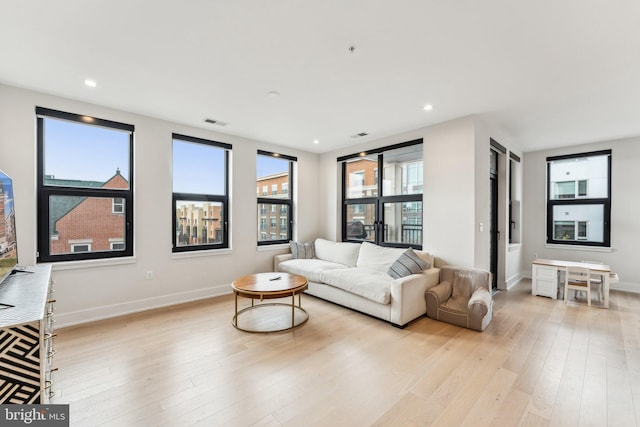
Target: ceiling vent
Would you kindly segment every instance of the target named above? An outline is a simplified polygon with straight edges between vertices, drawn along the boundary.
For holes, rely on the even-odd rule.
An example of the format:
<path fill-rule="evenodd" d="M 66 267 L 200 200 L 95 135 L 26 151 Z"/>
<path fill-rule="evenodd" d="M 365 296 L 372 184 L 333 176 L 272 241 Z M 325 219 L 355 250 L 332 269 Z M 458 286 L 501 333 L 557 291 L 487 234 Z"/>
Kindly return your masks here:
<path fill-rule="evenodd" d="M 351 136 L 351 138 L 358 138 L 363 137 L 368 135 L 367 133 L 363 132 L 356 134 Z"/>
<path fill-rule="evenodd" d="M 204 120 L 206 123 L 213 124 L 220 126 L 226 126 L 227 124 L 228 123 L 212 119 L 207 118 Z"/>

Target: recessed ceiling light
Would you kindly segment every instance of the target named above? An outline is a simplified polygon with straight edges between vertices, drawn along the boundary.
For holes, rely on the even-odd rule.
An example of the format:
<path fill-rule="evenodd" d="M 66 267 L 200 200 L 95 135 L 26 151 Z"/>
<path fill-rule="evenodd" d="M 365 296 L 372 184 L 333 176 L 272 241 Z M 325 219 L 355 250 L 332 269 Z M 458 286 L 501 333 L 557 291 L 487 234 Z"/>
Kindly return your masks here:
<path fill-rule="evenodd" d="M 280 96 L 280 93 L 276 91 L 271 91 L 267 93 L 267 96 L 271 98 L 276 98 Z"/>
<path fill-rule="evenodd" d="M 89 79 L 85 79 L 84 82 L 86 86 L 91 87 L 93 88 L 97 86 L 97 84 L 95 80 Z"/>
<path fill-rule="evenodd" d="M 316 139 L 312 142 L 315 144 L 319 144 L 319 140 Z"/>
<path fill-rule="evenodd" d="M 431 104 L 427 104 L 422 108 L 426 111 L 430 111 L 433 110 L 433 106 Z"/>

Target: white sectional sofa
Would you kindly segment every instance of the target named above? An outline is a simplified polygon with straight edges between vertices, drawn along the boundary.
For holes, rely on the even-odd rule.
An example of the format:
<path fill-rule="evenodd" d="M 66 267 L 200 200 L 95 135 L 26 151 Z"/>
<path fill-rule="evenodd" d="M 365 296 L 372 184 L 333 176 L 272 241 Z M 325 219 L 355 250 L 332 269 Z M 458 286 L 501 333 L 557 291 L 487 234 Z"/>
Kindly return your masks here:
<path fill-rule="evenodd" d="M 310 284 L 306 293 L 384 320 L 398 327 L 404 327 L 411 321 L 426 314 L 425 292 L 439 283 L 439 269 L 434 267 L 434 257 L 426 252 L 414 251 L 419 258 L 427 262 L 428 266 L 420 272 L 395 279 L 388 274 L 389 268 L 407 249 L 381 247 L 367 242 L 362 243 L 334 242 L 323 239 L 316 239 L 313 243 L 312 258 L 294 258 L 292 253 L 274 256 L 274 271 L 281 271 L 305 276 Z"/>

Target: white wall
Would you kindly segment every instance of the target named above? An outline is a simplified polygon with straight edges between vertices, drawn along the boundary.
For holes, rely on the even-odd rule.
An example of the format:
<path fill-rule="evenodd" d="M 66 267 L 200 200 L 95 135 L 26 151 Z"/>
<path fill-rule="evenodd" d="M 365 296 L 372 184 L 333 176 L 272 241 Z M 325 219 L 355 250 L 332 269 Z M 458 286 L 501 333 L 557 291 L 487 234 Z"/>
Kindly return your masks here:
<path fill-rule="evenodd" d="M 134 224 L 135 258 L 125 261 L 54 263 L 58 325 L 67 325 L 190 300 L 230 293 L 229 285 L 234 278 L 250 273 L 271 270 L 273 254 L 286 252 L 288 248 L 257 248 L 256 170 L 256 153 L 258 149 L 280 152 L 298 157 L 296 224 L 298 240 L 308 240 L 318 235 L 319 206 L 318 155 L 169 122 L 7 86 L 0 85 L 0 168 L 14 178 L 19 256 L 19 263 L 32 266 L 36 260 L 36 153 L 35 106 L 39 106 L 131 124 L 135 125 L 134 160 Z M 171 255 L 172 132 L 219 141 L 232 144 L 231 225 L 231 249 L 220 254 Z M 145 272 L 153 270 L 154 280 L 146 280 Z"/>
<path fill-rule="evenodd" d="M 525 217 L 523 234 L 524 238 L 524 268 L 527 274 L 531 275 L 531 262 L 534 258 L 559 259 L 574 261 L 591 260 L 606 262 L 619 275 L 620 283 L 611 287 L 620 289 L 640 292 L 640 271 L 637 267 L 638 259 L 638 248 L 640 236 L 640 200 L 638 186 L 640 179 L 640 138 L 631 138 L 621 140 L 607 141 L 552 150 L 547 150 L 524 153 L 524 191 L 523 212 Z M 595 151 L 612 148 L 612 169 L 611 251 L 604 251 L 594 248 L 550 247 L 546 245 L 546 157 Z"/>

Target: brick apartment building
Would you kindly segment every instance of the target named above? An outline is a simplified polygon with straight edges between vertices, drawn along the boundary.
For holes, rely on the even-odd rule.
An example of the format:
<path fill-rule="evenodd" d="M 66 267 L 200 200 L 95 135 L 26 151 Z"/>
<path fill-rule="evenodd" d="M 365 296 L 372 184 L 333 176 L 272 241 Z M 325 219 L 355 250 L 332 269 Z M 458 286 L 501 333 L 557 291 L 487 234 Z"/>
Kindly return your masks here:
<path fill-rule="evenodd" d="M 267 204 L 258 204 L 258 240 L 284 240 L 288 238 L 288 228 L 289 214 L 287 205 Z M 290 197 L 289 180 L 289 176 L 288 172 L 282 172 L 257 178 L 257 196 L 263 198 L 281 199 Z"/>
<path fill-rule="evenodd" d="M 222 241 L 222 226 L 223 222 L 222 213 L 222 206 L 218 203 L 197 203 L 180 203 L 176 209 L 176 242 L 177 246 L 197 245 L 202 244 L 218 243 Z"/>
<path fill-rule="evenodd" d="M 124 249 L 125 241 L 125 216 L 123 199 L 115 198 L 91 197 L 53 197 L 50 202 L 50 216 L 52 223 L 51 254 L 59 254 L 92 251 L 90 252 L 119 250 Z M 128 181 L 117 170 L 115 175 L 104 183 L 92 181 L 62 180 L 49 176 L 45 178 L 47 183 L 58 185 L 69 185 L 87 187 L 116 188 L 128 189 L 129 185 Z"/>

